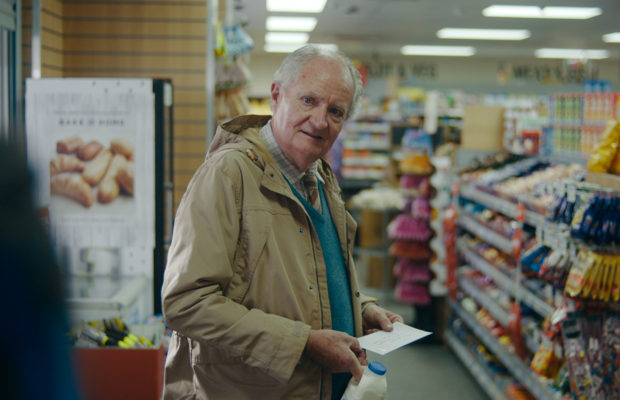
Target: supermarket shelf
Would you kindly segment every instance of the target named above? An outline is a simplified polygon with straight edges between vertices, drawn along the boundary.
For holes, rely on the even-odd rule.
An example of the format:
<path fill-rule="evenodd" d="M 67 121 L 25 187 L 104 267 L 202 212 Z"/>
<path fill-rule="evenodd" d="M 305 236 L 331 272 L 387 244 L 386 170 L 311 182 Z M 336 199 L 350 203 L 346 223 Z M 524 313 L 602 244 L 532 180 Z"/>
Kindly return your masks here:
<path fill-rule="evenodd" d="M 450 301 L 449 304 L 456 313 L 472 330 L 475 334 L 485 345 L 489 350 L 495 354 L 498 358 L 511 373 L 518 380 L 538 399 L 560 399 L 559 395 L 539 381 L 537 376 L 515 355 L 506 349 L 486 328 L 479 324 L 473 316 L 464 310 L 455 301 Z"/>
<path fill-rule="evenodd" d="M 459 210 L 458 224 L 462 227 L 486 242 L 503 251 L 509 254 L 511 253 L 511 243 L 509 239 L 488 228 L 469 215 L 461 210 Z"/>
<path fill-rule="evenodd" d="M 459 276 L 459 287 L 461 288 L 481 306 L 489 312 L 493 318 L 497 320 L 504 327 L 508 325 L 510 314 L 479 288 L 467 277 L 463 276 Z"/>
<path fill-rule="evenodd" d="M 514 280 L 504 273 L 496 268 L 474 252 L 469 249 L 462 239 L 457 239 L 457 248 L 470 265 L 489 277 L 502 289 L 508 292 L 514 297 L 516 289 Z M 553 312 L 554 308 L 530 291 L 521 286 L 520 291 L 522 302 L 543 317 L 545 317 Z"/>
<path fill-rule="evenodd" d="M 516 218 L 516 203 L 500 198 L 480 190 L 473 186 L 473 185 L 461 183 L 459 190 L 460 196 L 483 205 L 490 209 L 492 209 L 512 218 Z M 538 213 L 530 210 L 526 210 L 525 222 L 534 226 L 539 225 L 545 222 L 545 217 Z"/>
<path fill-rule="evenodd" d="M 487 394 L 492 400 L 502 400 L 505 398 L 503 392 L 499 386 L 494 382 L 492 378 L 481 364 L 470 352 L 462 342 L 448 329 L 444 334 L 444 338 L 450 347 Z"/>
<path fill-rule="evenodd" d="M 490 313 L 492 317 L 505 327 L 507 326 L 509 322 L 510 314 L 476 286 L 469 278 L 460 275 L 459 280 L 459 287 L 463 289 L 467 295 L 471 297 L 482 307 Z M 526 345 L 531 352 L 534 353 L 538 350 L 539 344 L 532 336 L 524 334 L 524 340 Z"/>

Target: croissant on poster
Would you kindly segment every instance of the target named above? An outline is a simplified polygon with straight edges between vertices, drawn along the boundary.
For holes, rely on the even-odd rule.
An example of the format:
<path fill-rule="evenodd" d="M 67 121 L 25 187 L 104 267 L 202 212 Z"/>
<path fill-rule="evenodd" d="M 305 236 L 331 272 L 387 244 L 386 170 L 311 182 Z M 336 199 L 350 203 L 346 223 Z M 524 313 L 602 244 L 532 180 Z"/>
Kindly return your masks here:
<path fill-rule="evenodd" d="M 85 166 L 83 162 L 73 155 L 65 154 L 61 154 L 51 160 L 50 161 L 50 176 L 52 176 L 64 172 L 82 172 Z"/>
<path fill-rule="evenodd" d="M 98 194 L 97 198 L 99 202 L 104 204 L 112 202 L 119 195 L 120 187 L 116 180 L 116 177 L 120 168 L 127 162 L 124 156 L 117 153 L 112 159 L 104 177 L 101 182 L 98 188 Z"/>
<path fill-rule="evenodd" d="M 54 176 L 51 180 L 51 195 L 62 195 L 77 201 L 87 208 L 93 205 L 94 199 L 93 191 L 88 183 L 84 181 L 84 180 L 80 174 L 67 174 L 59 176 Z"/>
<path fill-rule="evenodd" d="M 104 147 L 99 141 L 93 140 L 79 147 L 77 151 L 77 155 L 81 160 L 86 161 L 92 160 L 94 157 L 98 155 L 101 150 L 103 150 Z"/>

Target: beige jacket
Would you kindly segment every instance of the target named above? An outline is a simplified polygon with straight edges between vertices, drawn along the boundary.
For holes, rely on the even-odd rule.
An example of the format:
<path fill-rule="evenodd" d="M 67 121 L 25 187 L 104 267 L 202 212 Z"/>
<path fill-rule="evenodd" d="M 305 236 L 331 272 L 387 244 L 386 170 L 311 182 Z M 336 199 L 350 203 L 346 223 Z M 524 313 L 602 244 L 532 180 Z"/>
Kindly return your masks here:
<path fill-rule="evenodd" d="M 293 194 L 259 135 L 260 129 L 270 118 L 262 116 L 243 116 L 219 127 L 205 160 L 193 177 L 178 209 L 162 290 L 163 309 L 167 324 L 174 330 L 166 362 L 164 399 L 329 399 L 331 395 L 331 374 L 305 356 L 304 348 L 311 329 L 330 329 L 331 319 L 325 266 L 318 238 L 302 205 Z M 325 193 L 339 237 L 350 279 L 356 337 L 362 334 L 361 311 L 364 303 L 375 300 L 360 294 L 352 257 L 352 252 L 356 223 L 346 210 L 334 175 L 327 163 L 321 162 L 319 172 L 324 180 Z"/>

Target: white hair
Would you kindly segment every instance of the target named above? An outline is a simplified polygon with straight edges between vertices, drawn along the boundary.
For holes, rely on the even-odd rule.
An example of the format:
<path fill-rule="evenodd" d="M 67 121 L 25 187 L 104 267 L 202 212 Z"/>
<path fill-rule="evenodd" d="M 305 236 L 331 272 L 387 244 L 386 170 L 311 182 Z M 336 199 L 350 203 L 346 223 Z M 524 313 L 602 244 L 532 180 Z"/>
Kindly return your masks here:
<path fill-rule="evenodd" d="M 343 70 L 347 71 L 351 79 L 353 86 L 353 96 L 351 101 L 351 105 L 346 115 L 346 119 L 350 118 L 353 114 L 358 105 L 363 89 L 361 75 L 350 59 L 342 52 L 329 49 L 315 45 L 310 44 L 302 47 L 287 56 L 274 74 L 274 81 L 280 84 L 283 90 L 298 78 L 300 72 L 306 63 L 317 57 L 329 58 L 338 61 L 342 66 Z"/>

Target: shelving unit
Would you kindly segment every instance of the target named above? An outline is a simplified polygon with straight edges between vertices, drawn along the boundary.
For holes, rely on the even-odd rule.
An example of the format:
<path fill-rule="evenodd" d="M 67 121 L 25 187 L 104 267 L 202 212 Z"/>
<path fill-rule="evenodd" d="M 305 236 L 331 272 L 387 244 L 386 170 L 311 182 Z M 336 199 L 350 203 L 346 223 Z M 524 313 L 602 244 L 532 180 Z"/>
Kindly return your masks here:
<path fill-rule="evenodd" d="M 494 265 L 470 246 L 470 241 L 464 237 L 457 237 L 455 245 L 456 250 L 468 268 L 473 268 L 492 280 L 499 289 L 516 301 L 534 311 L 542 319 L 554 312 L 551 296 L 547 293 L 538 292 L 519 274 L 519 260 L 514 254 L 514 234 L 503 234 L 486 225 L 474 216 L 463 209 L 459 209 L 457 223 L 461 229 L 475 236 L 483 242 L 513 257 L 512 267 L 500 267 Z M 461 319 L 484 344 L 505 366 L 513 377 L 519 382 L 537 399 L 556 399 L 561 397 L 547 383 L 543 383 L 535 372 L 530 369 L 526 351 L 525 358 L 521 358 L 494 336 L 487 328 L 477 321 L 476 317 L 463 309 L 453 296 L 450 304 L 455 316 Z M 519 212 L 518 200 L 509 198 L 485 188 L 477 187 L 475 184 L 460 182 L 459 193 L 461 198 L 476 203 L 510 218 L 517 219 Z M 472 299 L 494 319 L 505 328 L 511 326 L 512 314 L 477 286 L 466 274 L 457 272 L 456 287 L 466 296 Z M 523 224 L 537 228 L 537 237 L 556 228 L 546 220 L 546 212 L 540 211 L 540 206 L 522 201 L 531 208 L 525 208 Z M 535 320 L 523 325 L 523 344 L 531 354 L 536 353 L 540 346 L 541 333 L 535 325 Z M 461 352 L 453 340 L 447 341 L 456 353 Z M 549 235 L 549 239 L 560 243 L 560 236 Z"/>
<path fill-rule="evenodd" d="M 477 287 L 470 279 L 459 273 L 459 286 L 467 295 L 471 297 L 479 304 L 490 313 L 492 317 L 502 325 L 507 326 L 510 318 L 509 313 L 505 310 L 491 298 Z"/>
<path fill-rule="evenodd" d="M 341 168 L 340 172 L 344 182 L 355 181 L 373 182 L 384 178 L 390 165 L 392 144 L 391 139 L 391 126 L 389 122 L 364 122 L 350 121 L 345 124 L 342 133 L 342 142 Z"/>
<path fill-rule="evenodd" d="M 511 244 L 510 239 L 488 228 L 479 222 L 472 216 L 461 210 L 459 212 L 459 218 L 458 222 L 460 226 L 485 241 L 497 248 L 509 254 L 511 250 Z"/>
<path fill-rule="evenodd" d="M 472 298 L 483 308 L 489 312 L 494 319 L 498 321 L 501 325 L 506 326 L 509 324 L 510 314 L 493 299 L 480 289 L 468 278 L 459 273 L 459 286 L 466 294 Z M 540 344 L 537 340 L 524 332 L 525 343 L 528 349 L 534 354 L 538 349 Z"/>
<path fill-rule="evenodd" d="M 483 326 L 470 314 L 463 309 L 459 304 L 453 301 L 449 301 L 449 305 L 455 312 L 485 345 L 498 358 L 513 375 L 517 379 L 535 396 L 539 399 L 560 399 L 559 395 L 538 380 L 537 375 L 514 354 L 502 344 Z"/>
<path fill-rule="evenodd" d="M 457 239 L 457 248 L 461 254 L 469 264 L 472 267 L 477 269 L 490 278 L 502 289 L 514 297 L 517 289 L 514 278 L 499 270 L 467 247 L 462 238 Z M 553 306 L 548 304 L 538 296 L 524 287 L 520 287 L 520 291 L 521 301 L 541 316 L 545 317 L 550 314 L 554 310 Z"/>
<path fill-rule="evenodd" d="M 483 205 L 490 209 L 494 210 L 512 218 L 516 218 L 516 203 L 505 199 L 500 198 L 492 194 L 483 191 L 470 184 L 460 184 L 460 195 L 465 198 Z M 545 216 L 537 212 L 526 209 L 525 222 L 534 226 L 542 224 L 545 222 Z"/>
<path fill-rule="evenodd" d="M 505 397 L 502 390 L 493 380 L 493 379 L 477 359 L 473 356 L 460 339 L 455 336 L 450 330 L 445 332 L 444 338 L 448 344 L 454 351 L 457 356 L 492 400 L 503 400 Z"/>
<path fill-rule="evenodd" d="M 617 92 L 579 92 L 575 93 L 562 93 L 551 96 L 551 125 L 553 140 L 554 154 L 568 155 L 570 157 L 579 157 L 585 154 L 589 154 L 600 138 L 608 119 L 617 118 L 620 105 Z"/>

